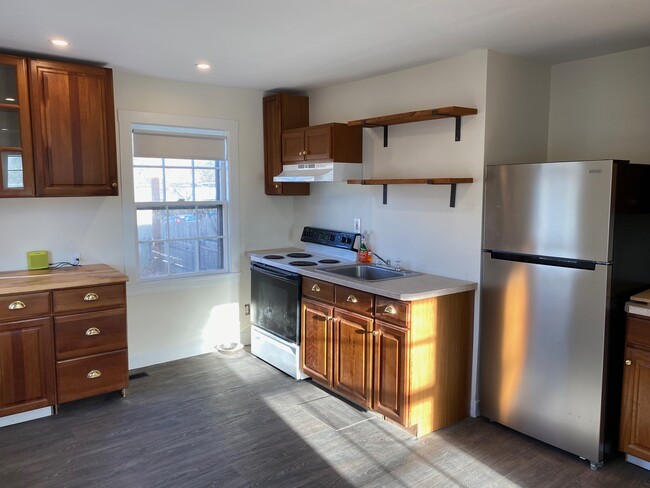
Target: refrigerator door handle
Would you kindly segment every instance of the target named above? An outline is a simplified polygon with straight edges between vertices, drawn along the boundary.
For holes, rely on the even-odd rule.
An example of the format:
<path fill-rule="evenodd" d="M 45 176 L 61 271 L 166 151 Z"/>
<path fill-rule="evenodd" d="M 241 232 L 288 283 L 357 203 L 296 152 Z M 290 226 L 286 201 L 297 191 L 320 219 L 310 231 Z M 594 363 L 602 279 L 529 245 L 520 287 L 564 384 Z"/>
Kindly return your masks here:
<path fill-rule="evenodd" d="M 597 264 L 602 264 L 592 261 L 553 257 L 539 256 L 496 251 L 490 251 L 490 255 L 492 259 L 511 261 L 535 264 L 587 270 L 595 270 Z M 601 263 L 605 265 L 609 263 Z"/>

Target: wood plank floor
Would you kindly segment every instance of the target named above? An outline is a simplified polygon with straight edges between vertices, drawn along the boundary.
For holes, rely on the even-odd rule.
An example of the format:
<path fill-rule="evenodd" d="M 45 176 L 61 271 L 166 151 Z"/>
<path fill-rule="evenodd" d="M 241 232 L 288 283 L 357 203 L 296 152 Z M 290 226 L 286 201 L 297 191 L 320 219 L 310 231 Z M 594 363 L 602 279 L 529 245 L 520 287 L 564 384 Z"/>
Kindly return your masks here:
<path fill-rule="evenodd" d="M 440 487 L 650 487 L 650 473 L 619 458 L 607 463 L 600 471 L 591 471 L 588 464 L 572 455 L 485 420 L 469 418 L 418 440 L 373 414 L 358 410 L 307 381 L 297 382 L 243 351 L 231 356 L 214 353 L 146 368 L 150 376 L 132 380 L 126 399 L 113 394 L 63 405 L 58 415 L 0 429 L 0 488 L 85 487 Z"/>

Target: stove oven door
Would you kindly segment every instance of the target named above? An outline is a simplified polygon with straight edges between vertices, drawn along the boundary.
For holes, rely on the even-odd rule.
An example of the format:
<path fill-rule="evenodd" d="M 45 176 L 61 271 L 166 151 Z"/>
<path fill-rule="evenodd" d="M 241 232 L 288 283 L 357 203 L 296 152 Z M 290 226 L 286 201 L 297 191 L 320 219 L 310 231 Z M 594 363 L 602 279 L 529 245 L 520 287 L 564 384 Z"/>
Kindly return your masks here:
<path fill-rule="evenodd" d="M 285 340 L 300 345 L 300 306 L 301 276 L 287 271 L 260 263 L 254 262 L 251 266 L 251 320 L 252 324 L 271 333 Z"/>

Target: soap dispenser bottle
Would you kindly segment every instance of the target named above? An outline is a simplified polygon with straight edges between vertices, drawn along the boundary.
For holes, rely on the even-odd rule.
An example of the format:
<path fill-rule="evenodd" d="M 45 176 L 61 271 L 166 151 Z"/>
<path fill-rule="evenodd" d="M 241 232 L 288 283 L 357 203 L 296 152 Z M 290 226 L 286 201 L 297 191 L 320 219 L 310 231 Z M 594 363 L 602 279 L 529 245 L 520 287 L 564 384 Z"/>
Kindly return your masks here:
<path fill-rule="evenodd" d="M 361 240 L 359 249 L 358 254 L 358 261 L 363 263 L 371 261 L 370 260 L 370 255 L 367 246 L 367 236 L 364 232 L 361 236 Z"/>

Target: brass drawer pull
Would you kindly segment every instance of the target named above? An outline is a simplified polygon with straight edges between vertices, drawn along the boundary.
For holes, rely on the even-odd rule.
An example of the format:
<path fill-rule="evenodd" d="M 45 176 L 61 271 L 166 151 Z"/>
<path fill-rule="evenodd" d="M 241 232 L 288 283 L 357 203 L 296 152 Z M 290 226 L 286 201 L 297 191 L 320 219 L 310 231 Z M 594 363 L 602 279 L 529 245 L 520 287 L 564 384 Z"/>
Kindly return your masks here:
<path fill-rule="evenodd" d="M 11 303 L 8 307 L 9 310 L 17 310 L 26 308 L 26 306 L 24 302 L 18 300 Z"/>
<path fill-rule="evenodd" d="M 397 314 L 397 310 L 393 305 L 389 305 L 385 307 L 384 312 L 385 313 L 393 315 Z"/>
<path fill-rule="evenodd" d="M 358 299 L 353 295 L 349 295 L 347 298 L 347 302 L 356 303 L 358 303 Z"/>
<path fill-rule="evenodd" d="M 98 335 L 101 333 L 100 329 L 99 329 L 95 327 L 90 327 L 92 328 L 88 328 L 85 333 L 86 336 L 91 336 Z"/>
<path fill-rule="evenodd" d="M 92 370 L 87 373 L 87 378 L 89 379 L 93 379 L 101 377 L 102 374 L 101 371 L 97 370 Z"/>
<path fill-rule="evenodd" d="M 95 301 L 99 299 L 98 295 L 96 293 L 92 292 L 90 292 L 85 295 L 83 299 L 85 301 Z"/>
<path fill-rule="evenodd" d="M 320 292 L 321 289 L 320 288 L 317 284 L 314 284 L 311 289 L 312 291 L 316 292 Z"/>

